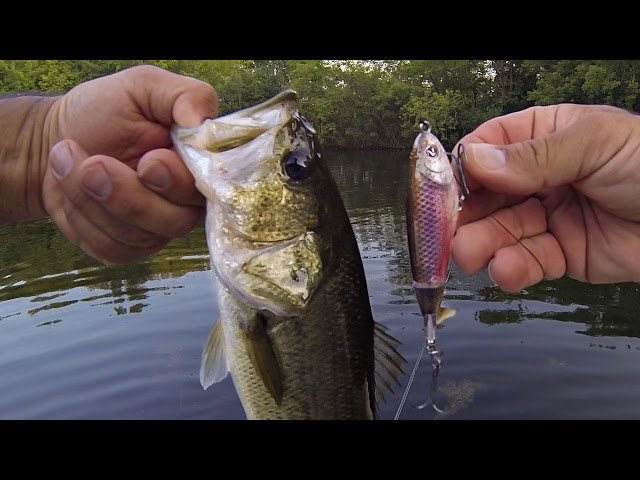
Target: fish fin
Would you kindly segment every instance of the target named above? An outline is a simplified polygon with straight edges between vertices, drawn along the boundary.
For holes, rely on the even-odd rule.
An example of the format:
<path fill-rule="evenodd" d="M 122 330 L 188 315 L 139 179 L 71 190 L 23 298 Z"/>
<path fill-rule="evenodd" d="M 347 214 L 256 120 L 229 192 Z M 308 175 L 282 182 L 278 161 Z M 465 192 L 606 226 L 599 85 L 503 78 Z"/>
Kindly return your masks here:
<path fill-rule="evenodd" d="M 282 404 L 283 391 L 281 371 L 276 358 L 269 338 L 265 330 L 262 317 L 258 314 L 247 330 L 243 328 L 243 341 L 248 355 L 252 364 L 265 387 L 271 395 L 278 406 Z"/>
<path fill-rule="evenodd" d="M 382 375 L 376 372 L 375 376 L 375 380 L 376 390 L 375 395 L 377 404 L 386 404 L 386 396 L 393 391 L 392 387 L 388 384 L 386 378 Z M 376 370 L 378 370 L 379 363 L 376 361 Z"/>
<path fill-rule="evenodd" d="M 371 416 L 366 418 L 377 420 L 378 418 L 378 414 L 377 407 L 378 403 L 375 397 L 375 386 L 374 388 L 375 380 L 375 375 L 374 377 L 373 384 L 369 384 L 368 375 L 365 379 L 365 390 L 368 402 L 369 402 L 369 411 Z"/>
<path fill-rule="evenodd" d="M 407 362 L 395 348 L 401 344 L 398 340 L 386 333 L 387 328 L 379 323 L 374 322 L 374 339 L 375 361 L 376 397 L 376 401 L 384 403 L 386 395 L 393 391 L 392 384 L 400 386 L 399 377 L 404 374 L 402 365 Z"/>
<path fill-rule="evenodd" d="M 228 369 L 225 355 L 224 338 L 221 322 L 218 319 L 212 328 L 203 351 L 200 372 L 200 380 L 202 387 L 206 390 L 209 386 L 222 380 L 228 375 Z"/>
<path fill-rule="evenodd" d="M 457 310 L 451 308 L 443 307 L 445 308 L 441 308 L 439 313 L 437 319 L 436 323 L 439 324 L 443 323 L 446 319 L 453 317 L 457 312 Z"/>

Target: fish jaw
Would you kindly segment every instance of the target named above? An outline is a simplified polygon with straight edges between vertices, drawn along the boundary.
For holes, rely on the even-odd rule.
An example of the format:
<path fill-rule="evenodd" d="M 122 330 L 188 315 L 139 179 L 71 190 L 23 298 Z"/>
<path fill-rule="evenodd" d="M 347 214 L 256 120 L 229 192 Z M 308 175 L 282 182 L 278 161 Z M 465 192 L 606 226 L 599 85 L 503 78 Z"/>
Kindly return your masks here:
<path fill-rule="evenodd" d="M 223 152 L 248 143 L 253 139 L 270 129 L 286 124 L 297 109 L 296 93 L 292 90 L 287 90 L 260 104 L 214 119 L 205 120 L 200 126 L 188 129 L 174 126 L 171 132 L 173 142 L 179 151 L 183 144 L 190 145 L 209 152 Z"/>

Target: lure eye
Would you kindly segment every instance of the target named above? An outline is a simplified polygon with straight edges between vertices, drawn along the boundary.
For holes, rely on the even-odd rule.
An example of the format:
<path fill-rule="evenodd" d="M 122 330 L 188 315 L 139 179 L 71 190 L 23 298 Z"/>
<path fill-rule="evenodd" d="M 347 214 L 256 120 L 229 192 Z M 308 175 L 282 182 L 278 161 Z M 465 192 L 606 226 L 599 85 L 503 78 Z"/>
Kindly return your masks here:
<path fill-rule="evenodd" d="M 283 170 L 285 175 L 290 179 L 297 182 L 303 181 L 309 178 L 311 171 L 309 161 L 309 157 L 303 153 L 294 151 L 287 154 L 283 161 Z"/>
<path fill-rule="evenodd" d="M 427 155 L 432 158 L 434 158 L 438 156 L 438 150 L 436 146 L 434 145 L 429 145 L 426 149 Z"/>

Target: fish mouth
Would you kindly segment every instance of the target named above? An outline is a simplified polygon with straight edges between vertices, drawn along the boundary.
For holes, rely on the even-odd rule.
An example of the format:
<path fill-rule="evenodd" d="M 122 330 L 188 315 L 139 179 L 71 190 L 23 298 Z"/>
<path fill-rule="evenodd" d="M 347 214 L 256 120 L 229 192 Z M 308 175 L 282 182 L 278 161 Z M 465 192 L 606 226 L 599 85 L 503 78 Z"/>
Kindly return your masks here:
<path fill-rule="evenodd" d="M 174 125 L 171 130 L 171 134 L 174 145 L 182 146 L 186 144 L 216 153 L 228 151 L 251 141 L 274 127 L 280 127 L 288 121 L 292 113 L 297 110 L 297 93 L 290 89 L 282 92 L 274 97 L 259 104 L 242 110 L 213 119 L 207 120 L 201 126 L 194 128 L 184 128 Z M 214 136 L 207 131 L 208 127 L 216 132 Z"/>
<path fill-rule="evenodd" d="M 261 166 L 265 159 L 265 152 L 272 152 L 278 133 L 291 119 L 297 109 L 297 98 L 294 90 L 286 90 L 273 98 L 255 106 L 214 119 L 205 120 L 200 126 L 193 128 L 183 128 L 175 124 L 171 127 L 170 136 L 175 149 L 196 179 L 196 187 L 207 199 L 213 199 L 219 183 L 241 184 L 246 181 L 251 182 L 265 174 Z"/>

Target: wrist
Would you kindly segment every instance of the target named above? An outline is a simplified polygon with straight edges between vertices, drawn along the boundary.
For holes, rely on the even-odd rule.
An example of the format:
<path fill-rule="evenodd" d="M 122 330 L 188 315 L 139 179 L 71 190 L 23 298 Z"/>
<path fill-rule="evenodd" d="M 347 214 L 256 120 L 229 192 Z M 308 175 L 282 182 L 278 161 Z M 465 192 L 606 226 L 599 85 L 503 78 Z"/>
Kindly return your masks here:
<path fill-rule="evenodd" d="M 42 198 L 42 186 L 48 163 L 49 149 L 60 139 L 59 110 L 59 97 L 33 96 L 4 99 L 0 102 L 0 129 L 4 132 L 0 142 L 0 223 L 11 223 L 47 217 Z"/>

